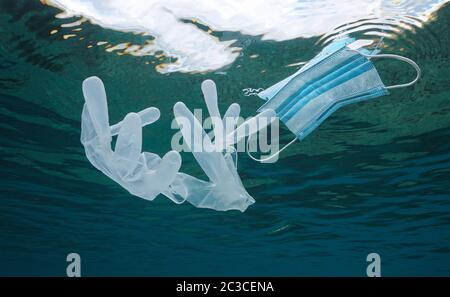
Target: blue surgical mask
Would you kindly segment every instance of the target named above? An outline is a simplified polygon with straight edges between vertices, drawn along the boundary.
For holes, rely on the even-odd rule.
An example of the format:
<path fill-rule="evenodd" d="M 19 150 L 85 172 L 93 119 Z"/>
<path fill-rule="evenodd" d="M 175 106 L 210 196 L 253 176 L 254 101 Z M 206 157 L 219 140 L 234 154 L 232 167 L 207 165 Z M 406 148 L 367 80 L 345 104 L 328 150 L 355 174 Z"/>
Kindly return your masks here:
<path fill-rule="evenodd" d="M 354 50 L 344 45 L 326 56 L 322 55 L 320 60 L 305 70 L 297 72 L 295 76 L 290 78 L 257 112 L 273 109 L 279 118 L 296 137 L 289 145 L 297 139 L 302 140 L 308 135 L 336 110 L 343 106 L 353 103 L 371 99 L 389 94 L 389 89 L 404 87 L 414 84 L 420 78 L 420 69 L 414 61 L 401 56 L 388 54 L 370 55 L 363 51 Z M 394 58 L 411 64 L 417 70 L 417 76 L 413 81 L 405 84 L 390 86 L 385 86 L 371 60 L 373 58 Z M 274 156 L 259 161 L 266 161 Z"/>
<path fill-rule="evenodd" d="M 265 100 L 269 100 L 273 97 L 291 80 L 299 74 L 305 71 L 321 61 L 330 55 L 346 46 L 355 42 L 355 38 L 344 36 L 344 37 L 336 39 L 330 44 L 324 47 L 319 54 L 306 63 L 297 71 L 288 77 L 268 88 L 264 90 L 260 89 L 256 89 L 260 92 L 254 92 L 251 94 L 257 94 L 261 99 Z M 361 49 L 363 50 L 369 52 L 365 49 Z M 254 89 L 249 89 L 254 91 Z"/>

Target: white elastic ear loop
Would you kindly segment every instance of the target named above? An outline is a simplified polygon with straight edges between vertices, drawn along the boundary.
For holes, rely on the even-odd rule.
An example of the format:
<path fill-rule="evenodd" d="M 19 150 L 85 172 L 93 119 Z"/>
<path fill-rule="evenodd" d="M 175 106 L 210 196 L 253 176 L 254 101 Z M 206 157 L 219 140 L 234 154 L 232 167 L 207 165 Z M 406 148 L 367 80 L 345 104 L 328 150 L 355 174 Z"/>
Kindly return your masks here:
<path fill-rule="evenodd" d="M 385 89 L 390 89 L 401 88 L 410 86 L 414 84 L 418 81 L 421 76 L 421 71 L 419 66 L 412 60 L 408 58 L 399 55 L 391 54 L 378 54 L 374 55 L 366 54 L 360 52 L 360 54 L 368 58 L 391 58 L 403 61 L 409 64 L 416 70 L 417 74 L 416 78 L 412 81 L 408 83 L 401 84 L 389 86 L 385 87 Z"/>
<path fill-rule="evenodd" d="M 298 139 L 296 137 L 289 142 L 289 143 L 285 145 L 279 150 L 275 153 L 266 158 L 261 158 L 259 159 L 252 156 L 250 152 L 249 147 L 250 139 L 252 135 L 249 135 L 248 137 L 246 146 L 247 150 L 247 155 L 253 160 L 259 162 L 265 162 L 277 156 L 284 150 Z"/>

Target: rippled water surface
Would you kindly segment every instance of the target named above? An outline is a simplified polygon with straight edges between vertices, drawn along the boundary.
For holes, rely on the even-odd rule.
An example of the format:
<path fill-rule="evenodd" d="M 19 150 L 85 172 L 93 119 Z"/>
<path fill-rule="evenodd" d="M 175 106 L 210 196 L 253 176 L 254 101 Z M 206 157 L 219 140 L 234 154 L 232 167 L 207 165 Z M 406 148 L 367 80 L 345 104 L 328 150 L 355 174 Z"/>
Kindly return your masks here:
<path fill-rule="evenodd" d="M 263 1 L 186 1 L 100 1 L 86 0 L 22 1 L 0 0 L 0 199 L 0 275 L 65 275 L 66 254 L 77 251 L 82 257 L 82 274 L 88 275 L 365 275 L 367 253 L 374 252 L 381 254 L 383 275 L 450 275 L 450 5 L 445 1 Z M 239 102 L 244 116 L 251 116 L 263 102 L 256 97 L 244 97 L 243 88 L 266 88 L 292 73 L 336 38 L 345 35 L 371 40 L 385 53 L 397 53 L 412 58 L 422 67 L 423 77 L 414 87 L 392 91 L 391 95 L 345 107 L 337 112 L 302 142 L 289 147 L 276 164 L 256 164 L 243 154 L 239 158 L 239 172 L 248 191 L 257 201 L 245 212 L 219 212 L 174 204 L 162 196 L 151 202 L 134 197 L 89 165 L 79 140 L 82 104 L 81 83 L 87 76 L 96 75 L 104 80 L 109 97 L 111 123 L 120 120 L 126 113 L 152 106 L 160 108 L 162 116 L 158 123 L 144 128 L 144 150 L 162 155 L 170 149 L 173 104 L 181 99 L 190 107 L 204 107 L 199 84 L 209 77 L 217 82 L 221 110 L 233 102 Z M 385 84 L 405 82 L 413 78 L 414 72 L 402 63 L 380 60 L 375 63 Z M 199 174 L 200 170 L 191 156 L 183 152 L 183 173 Z M 287 129 L 282 129 L 283 143 L 292 137 Z"/>

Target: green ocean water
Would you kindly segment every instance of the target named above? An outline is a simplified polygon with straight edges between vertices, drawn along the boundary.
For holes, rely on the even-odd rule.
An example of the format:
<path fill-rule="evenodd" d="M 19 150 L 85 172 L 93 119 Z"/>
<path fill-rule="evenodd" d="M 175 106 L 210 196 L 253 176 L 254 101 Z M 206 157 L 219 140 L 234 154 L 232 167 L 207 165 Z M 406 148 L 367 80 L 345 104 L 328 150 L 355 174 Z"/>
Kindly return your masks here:
<path fill-rule="evenodd" d="M 249 87 L 267 87 L 293 73 L 298 68 L 286 66 L 313 58 L 327 44 L 321 36 L 275 41 L 233 32 L 212 32 L 220 40 L 236 39 L 235 44 L 241 48 L 239 56 L 233 63 L 218 70 L 201 73 L 160 73 L 155 66 L 169 57 L 120 55 L 108 52 L 98 41 L 143 43 L 146 37 L 112 30 L 85 22 L 80 25 L 81 32 L 59 27 L 69 20 L 55 18 L 59 10 L 36 1 L 0 1 L 0 275 L 65 275 L 67 253 L 78 252 L 82 259 L 82 274 L 88 276 L 118 275 L 161 276 L 269 275 L 296 276 L 365 275 L 367 254 L 375 252 L 381 255 L 383 276 L 419 276 L 450 275 L 450 5 L 445 5 L 433 14 L 429 21 L 384 40 L 383 52 L 402 54 L 415 60 L 421 66 L 423 77 L 414 87 L 392 91 L 390 95 L 342 108 L 302 142 L 289 147 L 275 164 L 256 164 L 244 154 L 239 155 L 239 173 L 246 188 L 256 201 L 246 212 L 220 212 L 196 208 L 188 204 L 176 205 L 162 196 L 151 202 L 134 197 L 94 168 L 86 158 L 80 140 L 81 111 L 84 103 L 80 85 L 85 78 L 94 75 L 101 77 L 107 89 L 111 122 L 118 122 L 129 112 L 157 105 L 162 115 L 158 122 L 144 129 L 144 150 L 162 155 L 170 150 L 171 137 L 178 131 L 171 128 L 173 104 L 182 99 L 190 108 L 205 108 L 199 86 L 204 79 L 213 79 L 218 86 L 220 110 L 224 111 L 233 102 L 240 103 L 243 116 L 252 116 L 263 102 L 259 98 L 243 96 L 242 89 Z M 415 73 L 401 62 L 379 61 L 375 65 L 386 84 L 408 81 Z M 190 154 L 182 153 L 183 162 L 182 171 L 202 177 L 202 172 Z M 288 142 L 292 136 L 285 127 L 282 131 L 282 143 Z"/>

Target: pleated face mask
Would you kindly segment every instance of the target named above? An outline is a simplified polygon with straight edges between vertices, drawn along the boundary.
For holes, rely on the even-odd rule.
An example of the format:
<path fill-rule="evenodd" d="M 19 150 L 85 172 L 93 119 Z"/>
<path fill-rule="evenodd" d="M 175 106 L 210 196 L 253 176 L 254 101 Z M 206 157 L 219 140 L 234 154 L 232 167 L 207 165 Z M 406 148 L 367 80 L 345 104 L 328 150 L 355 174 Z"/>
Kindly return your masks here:
<path fill-rule="evenodd" d="M 268 109 L 274 109 L 278 117 L 296 137 L 290 144 L 297 139 L 302 140 L 316 128 L 337 109 L 348 104 L 370 99 L 389 94 L 389 89 L 404 87 L 414 84 L 420 78 L 420 69 L 415 62 L 402 56 L 388 54 L 370 55 L 344 46 L 323 59 L 319 62 L 293 77 L 271 98 L 257 111 L 261 112 Z M 417 76 L 413 81 L 405 84 L 390 86 L 385 86 L 371 60 L 373 58 L 393 58 L 409 63 L 417 70 Z M 266 159 L 257 161 L 265 161 L 273 157 Z"/>

